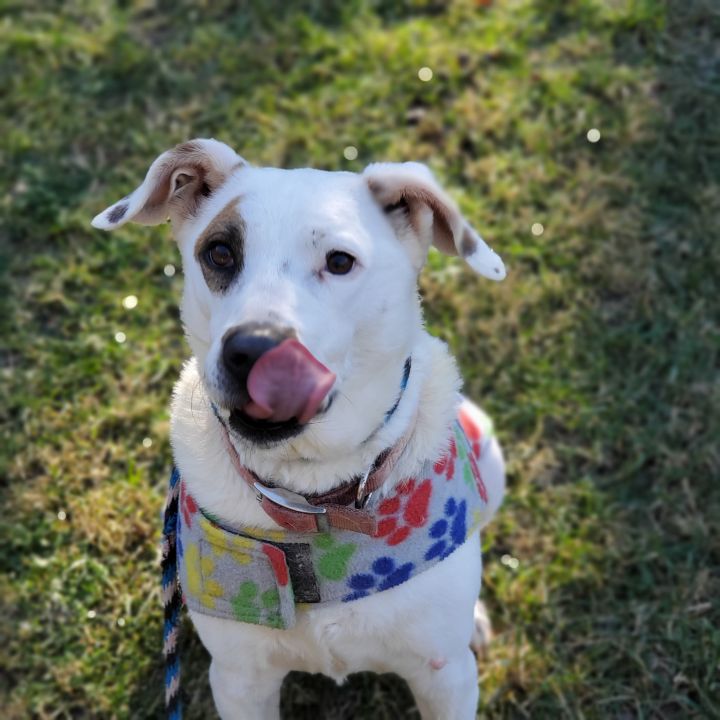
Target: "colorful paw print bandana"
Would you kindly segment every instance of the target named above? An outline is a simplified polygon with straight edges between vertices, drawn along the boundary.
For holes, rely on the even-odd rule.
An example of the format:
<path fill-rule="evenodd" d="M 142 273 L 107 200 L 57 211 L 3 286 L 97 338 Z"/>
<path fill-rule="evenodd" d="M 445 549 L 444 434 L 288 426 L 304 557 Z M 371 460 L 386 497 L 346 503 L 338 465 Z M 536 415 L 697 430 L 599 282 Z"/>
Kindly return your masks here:
<path fill-rule="evenodd" d="M 436 462 L 427 462 L 420 474 L 397 485 L 390 495 L 381 498 L 371 497 L 366 507 L 377 514 L 377 530 L 374 537 L 346 530 L 309 534 L 282 530 L 270 531 L 249 527 L 229 528 L 200 508 L 182 483 L 181 487 L 177 551 L 185 603 L 192 611 L 281 629 L 294 626 L 296 606 L 337 601 L 348 602 L 395 587 L 446 558 L 470 537 L 479 525 L 488 496 L 477 463 L 491 435 L 491 422 L 485 415 L 480 426 L 473 422 L 461 406 L 447 453 Z"/>

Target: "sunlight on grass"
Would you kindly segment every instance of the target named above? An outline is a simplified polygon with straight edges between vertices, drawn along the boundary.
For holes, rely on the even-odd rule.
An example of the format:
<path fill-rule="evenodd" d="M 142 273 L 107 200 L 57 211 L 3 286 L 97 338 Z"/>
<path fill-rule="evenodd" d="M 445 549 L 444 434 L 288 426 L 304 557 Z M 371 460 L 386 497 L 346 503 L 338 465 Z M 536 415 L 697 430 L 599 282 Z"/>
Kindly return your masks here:
<path fill-rule="evenodd" d="M 226 140 L 253 163 L 358 170 L 376 159 L 427 161 L 480 232 L 507 262 L 510 275 L 501 285 L 483 283 L 455 261 L 432 252 L 420 283 L 430 330 L 447 341 L 460 362 L 468 392 L 490 411 L 509 460 L 509 491 L 503 511 L 484 537 L 484 587 L 497 637 L 479 665 L 482 714 L 490 718 L 718 718 L 720 643 L 720 520 L 718 272 L 720 254 L 720 147 L 717 141 L 720 15 L 710 0 L 667 3 L 580 0 L 303 2 L 127 3 L 116 5 L 89 0 L 63 3 L 54 13 L 35 2 L 6 8 L 0 30 L 3 47 L 0 279 L 2 468 L 0 704 L 5 718 L 159 717 L 162 705 L 161 618 L 157 557 L 161 507 L 170 463 L 167 408 L 172 385 L 187 354 L 177 307 L 182 282 L 179 256 L 166 228 L 126 227 L 111 237 L 89 227 L 97 211 L 135 187 L 152 159 L 175 143 L 199 135 Z M 288 718 L 416 718 L 409 691 L 396 677 L 361 674 L 340 690 L 323 678 L 295 675 L 286 682 L 282 708 Z M 182 632 L 188 718 L 215 717 L 206 677 L 208 660 L 188 624 Z"/>

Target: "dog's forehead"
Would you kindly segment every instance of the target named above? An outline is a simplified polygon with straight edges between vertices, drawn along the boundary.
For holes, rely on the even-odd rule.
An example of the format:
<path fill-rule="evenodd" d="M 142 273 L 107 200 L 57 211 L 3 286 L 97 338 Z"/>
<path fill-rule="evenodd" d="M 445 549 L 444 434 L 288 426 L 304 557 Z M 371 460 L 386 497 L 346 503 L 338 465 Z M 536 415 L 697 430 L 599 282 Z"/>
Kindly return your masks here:
<path fill-rule="evenodd" d="M 255 168 L 249 167 L 236 174 L 236 192 L 242 198 L 240 205 L 242 212 L 248 215 L 248 220 L 287 220 L 295 222 L 301 218 L 307 223 L 318 222 L 332 223 L 356 212 L 358 201 L 362 199 L 364 186 L 359 175 L 349 172 L 316 170 L 307 168 L 290 170 L 271 168 Z"/>
<path fill-rule="evenodd" d="M 176 236 L 181 246 L 194 247 L 208 234 L 230 223 L 242 228 L 246 251 L 260 243 L 264 252 L 281 251 L 311 243 L 315 245 L 324 238 L 326 243 L 344 237 L 353 237 L 355 244 L 367 245 L 374 233 L 369 229 L 378 218 L 373 218 L 374 200 L 361 174 L 341 171 L 328 171 L 306 168 L 289 170 L 283 169 L 245 166 L 238 169 L 212 197 L 201 215 L 180 228 Z"/>

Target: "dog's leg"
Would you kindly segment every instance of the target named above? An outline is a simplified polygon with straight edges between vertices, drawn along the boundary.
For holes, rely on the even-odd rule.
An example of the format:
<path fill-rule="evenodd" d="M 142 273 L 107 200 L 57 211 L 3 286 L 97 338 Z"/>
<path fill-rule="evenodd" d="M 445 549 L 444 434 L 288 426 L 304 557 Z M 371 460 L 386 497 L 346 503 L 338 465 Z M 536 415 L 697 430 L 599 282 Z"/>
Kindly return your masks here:
<path fill-rule="evenodd" d="M 401 586 L 388 592 L 408 593 L 403 599 L 402 620 L 388 630 L 388 636 L 397 633 L 393 658 L 396 671 L 407 680 L 423 720 L 470 720 L 475 718 L 479 693 L 476 660 L 469 646 L 474 629 L 473 608 L 479 594 L 481 565 L 479 536 L 475 533 L 465 544 L 436 566 L 414 578 L 405 590 Z"/>
<path fill-rule="evenodd" d="M 477 599 L 474 609 L 474 626 L 472 638 L 470 644 L 471 648 L 478 656 L 483 657 L 487 651 L 488 646 L 492 638 L 492 628 L 485 604 L 482 600 Z"/>
<path fill-rule="evenodd" d="M 280 720 L 280 690 L 286 671 L 280 668 L 264 667 L 262 672 L 251 673 L 246 670 L 239 671 L 237 666 L 221 665 L 215 658 L 211 664 L 209 676 L 212 692 L 218 713 L 222 720 Z"/>
<path fill-rule="evenodd" d="M 476 716 L 479 693 L 476 659 L 469 648 L 453 659 L 438 658 L 431 660 L 426 671 L 414 675 L 408 681 L 423 720 L 473 720 Z"/>

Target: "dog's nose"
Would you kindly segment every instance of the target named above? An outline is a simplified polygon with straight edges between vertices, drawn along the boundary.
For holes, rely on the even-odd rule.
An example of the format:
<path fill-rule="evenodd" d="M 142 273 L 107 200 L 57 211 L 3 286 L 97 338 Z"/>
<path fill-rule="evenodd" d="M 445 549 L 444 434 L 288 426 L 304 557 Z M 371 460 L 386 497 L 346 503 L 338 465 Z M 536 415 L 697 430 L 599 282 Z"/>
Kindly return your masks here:
<path fill-rule="evenodd" d="M 222 349 L 222 362 L 227 372 L 244 391 L 248 376 L 255 362 L 266 352 L 286 339 L 295 337 L 295 333 L 291 329 L 267 323 L 247 323 L 230 329 L 224 335 Z"/>

